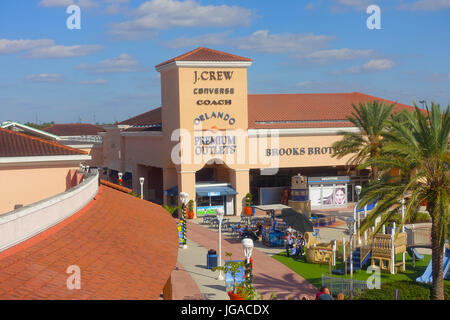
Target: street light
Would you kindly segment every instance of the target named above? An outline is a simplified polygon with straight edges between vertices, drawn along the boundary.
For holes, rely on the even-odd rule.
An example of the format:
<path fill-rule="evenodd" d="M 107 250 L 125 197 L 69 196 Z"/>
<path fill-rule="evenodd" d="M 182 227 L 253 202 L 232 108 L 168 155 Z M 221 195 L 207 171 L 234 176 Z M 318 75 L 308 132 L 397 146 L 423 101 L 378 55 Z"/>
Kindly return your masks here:
<path fill-rule="evenodd" d="M 122 176 L 123 176 L 122 172 L 119 172 L 118 175 L 119 183 L 121 186 L 123 179 L 122 181 Z"/>
<path fill-rule="evenodd" d="M 222 223 L 224 215 L 224 211 L 223 208 L 217 208 L 216 211 L 216 218 L 218 219 L 219 227 L 219 266 L 221 266 L 221 231 Z M 224 280 L 224 277 L 222 273 L 222 270 L 219 270 L 218 280 Z"/>
<path fill-rule="evenodd" d="M 243 247 L 245 257 L 246 257 L 245 269 L 246 279 L 247 283 L 250 284 L 252 283 L 252 270 L 250 264 L 250 260 L 254 246 L 254 243 L 252 239 L 248 238 L 244 238 L 241 242 Z"/>
<path fill-rule="evenodd" d="M 352 299 L 353 297 L 353 252 L 352 243 L 354 231 L 354 226 L 355 222 L 353 218 L 349 217 L 346 221 L 349 233 L 350 239 L 349 244 L 349 248 L 350 272 L 350 276 L 351 280 L 350 285 L 350 295 Z"/>
<path fill-rule="evenodd" d="M 186 219 L 186 214 L 185 212 L 186 206 L 188 202 L 188 197 L 189 197 L 188 193 L 184 192 L 180 192 L 180 200 L 182 204 L 182 214 L 183 234 L 183 249 L 187 249 L 187 240 L 186 236 L 187 230 L 186 231 L 187 226 Z"/>
<path fill-rule="evenodd" d="M 141 199 L 143 199 L 143 189 L 144 181 L 145 181 L 144 177 L 140 177 L 139 180 L 141 188 Z"/>

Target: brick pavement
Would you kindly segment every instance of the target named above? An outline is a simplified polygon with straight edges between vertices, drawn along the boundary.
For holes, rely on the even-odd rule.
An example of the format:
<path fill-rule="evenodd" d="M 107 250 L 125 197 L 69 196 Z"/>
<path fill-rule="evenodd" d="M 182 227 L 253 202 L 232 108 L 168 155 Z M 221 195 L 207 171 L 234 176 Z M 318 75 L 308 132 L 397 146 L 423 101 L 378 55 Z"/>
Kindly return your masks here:
<path fill-rule="evenodd" d="M 277 295 L 277 299 L 283 300 L 292 299 L 300 299 L 304 296 L 314 299 L 317 290 L 312 284 L 286 266 L 271 257 L 257 248 L 255 248 L 252 255 L 254 262 L 253 284 L 258 290 L 267 300 L 273 292 Z M 208 249 L 212 248 L 218 251 L 218 234 L 202 226 L 188 220 L 188 238 Z M 233 259 L 244 259 L 242 246 L 239 240 L 232 239 L 228 234 L 222 234 L 222 259 L 225 260 L 225 252 L 231 252 L 233 255 Z"/>

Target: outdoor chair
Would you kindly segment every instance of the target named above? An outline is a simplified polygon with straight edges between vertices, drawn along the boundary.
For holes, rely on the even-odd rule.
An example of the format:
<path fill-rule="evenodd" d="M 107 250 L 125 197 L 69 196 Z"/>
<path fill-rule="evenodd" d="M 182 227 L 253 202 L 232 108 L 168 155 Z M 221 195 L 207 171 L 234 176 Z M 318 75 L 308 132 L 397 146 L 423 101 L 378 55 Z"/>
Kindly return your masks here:
<path fill-rule="evenodd" d="M 320 238 L 320 237 L 319 233 L 320 229 L 314 229 L 313 236 L 316 238 Z"/>
<path fill-rule="evenodd" d="M 203 219 L 202 224 L 206 224 L 210 223 L 211 217 L 206 215 L 207 216 L 203 216 Z"/>

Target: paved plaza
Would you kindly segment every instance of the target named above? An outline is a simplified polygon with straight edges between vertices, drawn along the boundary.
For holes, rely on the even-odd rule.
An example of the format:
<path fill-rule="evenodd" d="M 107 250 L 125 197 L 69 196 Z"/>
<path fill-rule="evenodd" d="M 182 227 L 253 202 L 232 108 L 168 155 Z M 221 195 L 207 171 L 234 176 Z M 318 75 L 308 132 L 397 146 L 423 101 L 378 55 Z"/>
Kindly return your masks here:
<path fill-rule="evenodd" d="M 225 282 L 218 280 L 218 271 L 214 272 L 206 268 L 206 258 L 209 248 L 218 251 L 218 228 L 207 224 L 203 224 L 201 218 L 189 220 L 187 227 L 188 249 L 179 248 L 178 264 L 172 275 L 173 290 L 175 299 L 229 300 L 225 290 Z M 260 241 L 256 241 L 252 256 L 254 261 L 253 280 L 254 287 L 267 299 L 275 292 L 277 299 L 300 299 L 304 297 L 312 300 L 318 290 L 306 280 L 283 264 L 272 258 L 274 254 L 284 251 L 284 248 L 275 248 L 266 246 Z M 350 208 L 344 208 L 339 211 L 320 211 L 321 214 L 330 215 L 336 215 L 336 222 L 333 226 L 319 228 L 319 241 L 328 242 L 332 240 L 342 240 L 342 236 L 348 238 L 345 233 L 346 227 L 344 220 L 353 214 Z M 225 252 L 232 252 L 233 259 L 244 259 L 243 251 L 240 239 L 232 236 L 231 232 L 222 230 L 222 261 L 226 259 Z M 230 222 L 240 222 L 240 216 L 229 216 Z M 257 216 L 265 216 L 265 213 L 258 212 Z"/>

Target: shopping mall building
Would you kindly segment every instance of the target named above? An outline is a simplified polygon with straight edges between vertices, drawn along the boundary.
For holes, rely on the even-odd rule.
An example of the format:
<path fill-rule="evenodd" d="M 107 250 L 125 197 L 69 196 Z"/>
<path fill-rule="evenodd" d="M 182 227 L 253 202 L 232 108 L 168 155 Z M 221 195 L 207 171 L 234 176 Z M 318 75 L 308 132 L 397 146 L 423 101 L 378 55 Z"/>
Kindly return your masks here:
<path fill-rule="evenodd" d="M 176 203 L 179 192 L 186 192 L 195 203 L 197 215 L 212 212 L 218 207 L 223 207 L 226 215 L 239 215 L 243 210 L 245 195 L 251 191 L 254 204 L 270 204 L 279 203 L 282 189 L 291 186 L 291 177 L 299 173 L 308 177 L 309 198 L 312 208 L 344 206 L 356 199 L 354 187 L 367 181 L 369 172 L 346 168 L 347 157 L 340 159 L 333 157 L 332 143 L 340 140 L 342 131 L 355 132 L 359 130 L 345 119 L 353 110 L 351 105 L 377 100 L 390 103 L 394 102 L 360 93 L 292 94 L 247 94 L 247 69 L 253 63 L 250 59 L 206 48 L 199 48 L 157 65 L 156 69 L 161 75 L 161 106 L 112 126 L 106 127 L 106 132 L 102 132 L 104 151 L 103 175 L 114 182 L 120 172 L 124 183 L 139 195 L 141 191 L 139 177 L 144 177 L 143 194 L 146 199 L 171 204 Z M 396 104 L 394 110 L 414 109 L 409 105 Z"/>

